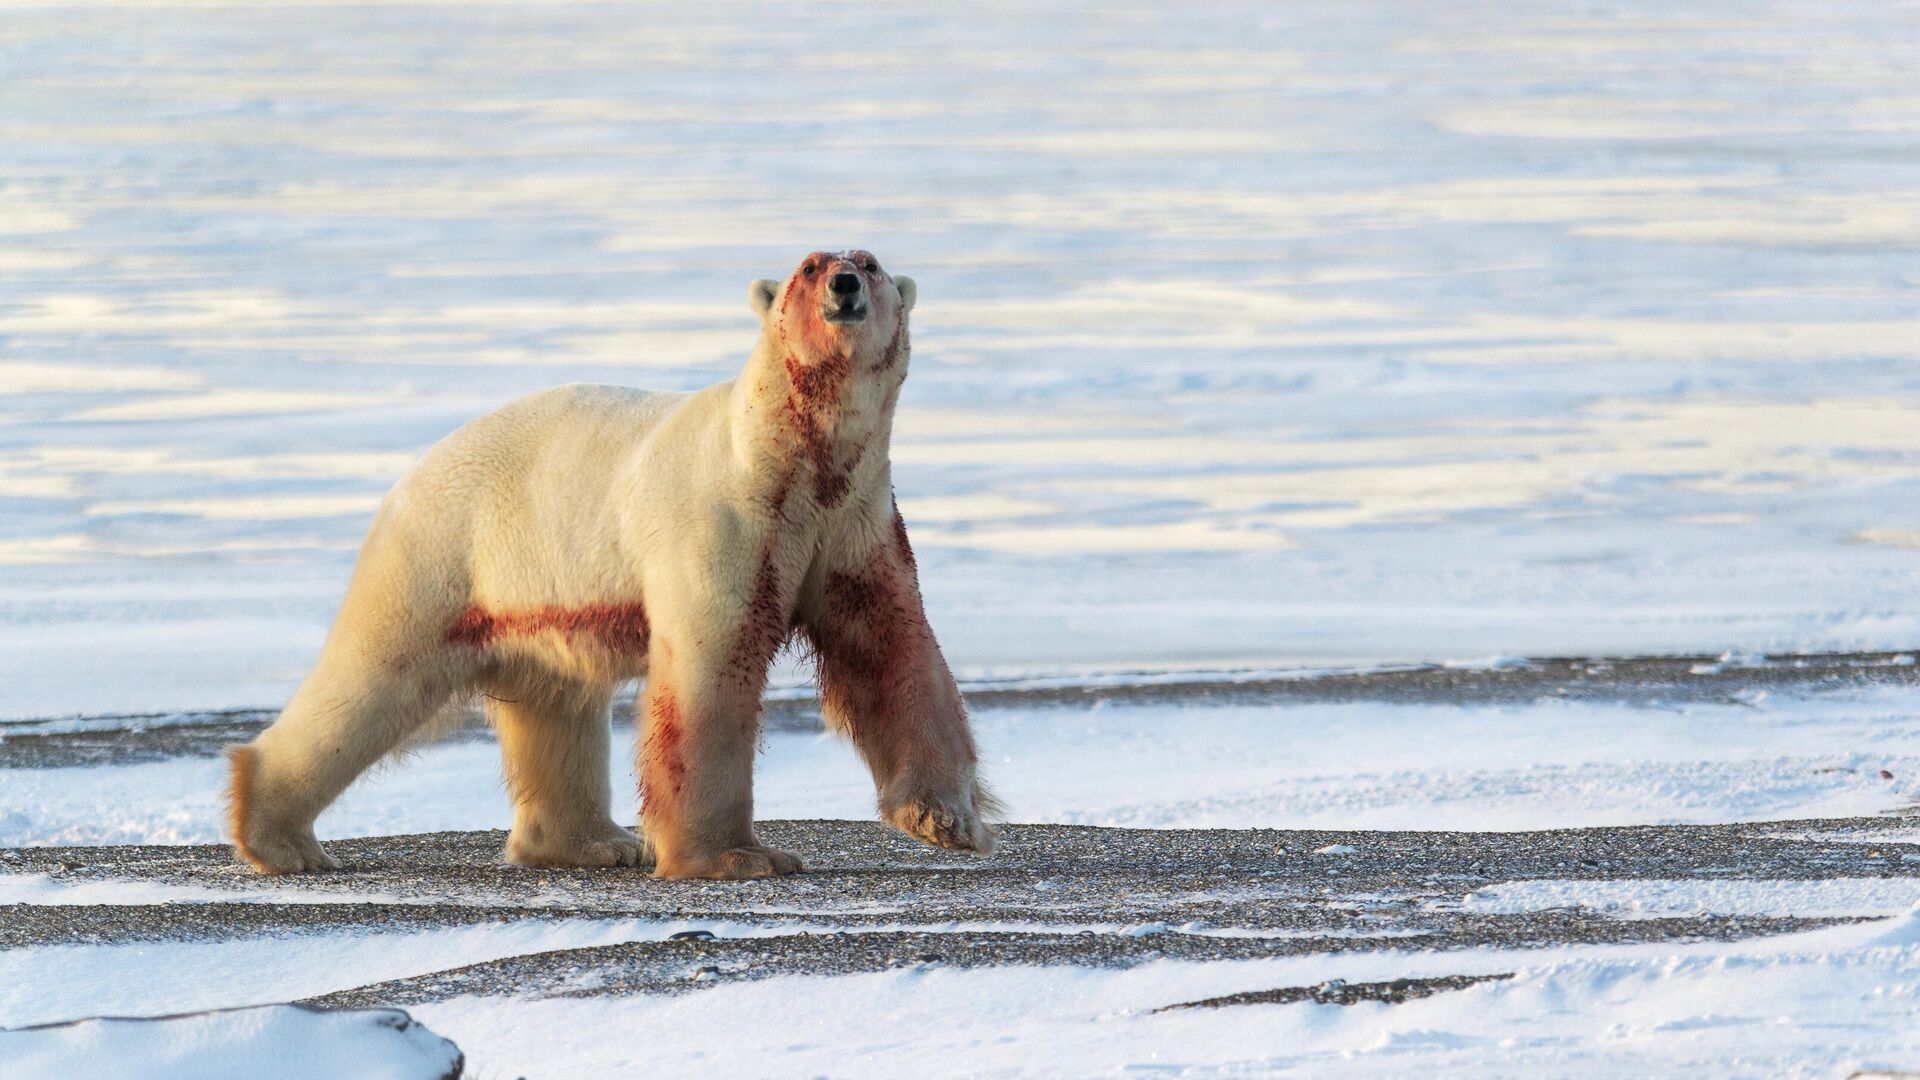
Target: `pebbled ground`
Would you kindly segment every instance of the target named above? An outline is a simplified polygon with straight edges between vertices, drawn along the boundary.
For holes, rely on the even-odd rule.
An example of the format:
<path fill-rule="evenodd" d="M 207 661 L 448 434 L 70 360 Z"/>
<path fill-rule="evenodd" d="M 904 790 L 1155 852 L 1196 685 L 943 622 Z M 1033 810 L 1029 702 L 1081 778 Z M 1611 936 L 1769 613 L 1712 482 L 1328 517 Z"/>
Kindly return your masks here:
<path fill-rule="evenodd" d="M 1735 825 L 1576 829 L 1525 833 L 1137 830 L 1031 825 L 1006 826 L 999 854 L 979 860 L 924 848 L 872 822 L 776 821 L 761 826 L 766 841 L 803 853 L 810 871 L 791 878 L 741 883 L 655 881 L 639 870 L 533 870 L 499 864 L 499 832 L 443 833 L 335 842 L 341 872 L 288 878 L 254 877 L 220 847 L 31 848 L 0 851 L 0 871 L 44 875 L 55 884 L 140 883 L 232 897 L 166 903 L 166 889 L 152 889 L 155 903 L 0 906 L 0 948 L 158 940 L 216 940 L 358 929 L 385 932 L 524 920 L 639 919 L 658 927 L 645 941 L 516 956 L 328 994 L 311 1000 L 324 1005 L 407 1005 L 473 994 L 553 996 L 686 992 L 729 980 L 871 971 L 901 966 L 1035 964 L 1128 965 L 1161 958 L 1221 960 L 1382 948 L 1442 951 L 1471 947 L 1732 939 L 1796 931 L 1847 920 L 1843 917 L 1684 915 L 1625 918 L 1585 907 L 1504 914 L 1471 910 L 1462 898 L 1489 885 L 1532 879 L 1754 881 L 1893 878 L 1920 884 L 1920 851 L 1909 819 L 1892 817 Z M 1452 987 L 1445 983 L 1368 988 L 1284 988 L 1273 993 L 1317 1000 L 1403 1000 Z"/>

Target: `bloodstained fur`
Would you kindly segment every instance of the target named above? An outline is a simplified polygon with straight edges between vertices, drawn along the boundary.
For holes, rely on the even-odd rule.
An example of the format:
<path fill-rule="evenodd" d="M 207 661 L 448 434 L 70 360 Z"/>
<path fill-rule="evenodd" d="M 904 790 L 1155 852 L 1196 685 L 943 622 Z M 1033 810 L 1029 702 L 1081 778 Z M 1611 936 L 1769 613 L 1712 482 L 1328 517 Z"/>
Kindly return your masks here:
<path fill-rule="evenodd" d="M 797 296 L 803 303 L 798 329 L 798 351 L 789 351 L 784 361 L 790 388 L 785 406 L 790 425 L 804 458 L 812 465 L 814 498 L 824 509 L 838 508 L 852 488 L 852 473 L 858 468 L 867 447 L 864 442 L 853 447 L 844 462 L 837 461 L 832 429 L 851 370 L 852 357 L 840 335 L 828 327 L 818 314 L 820 291 L 833 274 L 848 268 L 866 278 L 876 308 L 888 302 L 878 285 L 885 275 L 877 267 L 869 272 L 863 264 L 873 262 L 870 254 L 859 251 L 836 254 L 815 252 L 804 263 L 817 269 L 811 277 L 799 270 L 788 280 L 779 308 L 783 319 Z M 901 319 L 883 355 L 871 367 L 875 373 L 894 367 L 906 342 L 905 323 Z"/>
<path fill-rule="evenodd" d="M 832 713 L 849 720 L 849 735 L 867 758 L 893 765 L 915 756 L 914 746 L 932 739 L 957 736 L 965 760 L 974 761 L 974 748 L 965 726 L 927 725 L 924 709 L 941 707 L 939 702 L 919 700 L 927 665 L 943 665 L 924 615 L 909 555 L 882 547 L 874 552 L 866 567 L 856 573 L 832 572 L 823 583 L 825 616 L 806 632 L 817 658 L 822 699 Z"/>
<path fill-rule="evenodd" d="M 956 729 L 931 719 L 934 713 L 965 708 L 955 692 L 951 702 L 925 700 L 928 679 L 952 686 L 925 618 L 916 580 L 917 565 L 896 505 L 893 512 L 891 544 L 878 547 L 860 570 L 830 572 L 823 584 L 823 617 L 805 631 L 818 661 L 822 697 L 832 713 L 843 719 L 864 755 L 892 767 L 915 756 L 913 744 L 931 739 L 958 738 L 955 748 L 970 762 L 975 754 L 963 721 Z M 844 464 L 836 461 L 830 427 L 846 390 L 850 358 L 828 335 L 828 348 L 814 348 L 816 328 L 825 329 L 809 307 L 801 309 L 798 349 L 785 357 L 790 388 L 785 411 L 804 460 L 811 464 L 814 496 L 823 507 L 832 508 L 845 499 L 867 445 L 855 445 Z M 807 261 L 819 269 L 809 278 L 799 271 L 789 282 L 781 310 L 800 293 L 801 303 L 816 304 L 819 285 L 840 268 L 842 259 L 816 254 Z M 896 368 L 908 341 L 903 318 L 882 354 L 868 368 L 875 375 Z M 843 261 L 864 273 L 865 253 L 851 253 Z M 890 413 L 900 385 L 896 379 L 888 389 L 884 409 Z"/>
<path fill-rule="evenodd" d="M 941 664 L 919 597 L 915 562 L 897 506 L 893 515 L 893 543 L 875 550 L 867 566 L 857 573 L 831 572 L 824 581 L 826 618 L 807 632 L 820 661 L 822 694 L 842 716 L 857 719 L 849 733 L 865 754 L 895 763 L 913 755 L 912 745 L 935 734 L 925 730 L 918 686 L 926 664 Z M 842 260 L 818 254 L 810 259 L 820 268 L 810 279 L 796 272 L 779 302 L 783 316 L 796 299 L 804 305 L 796 350 L 787 354 L 784 365 L 790 387 L 783 408 L 802 461 L 811 467 L 810 487 L 818 505 L 832 510 L 845 500 L 867 445 L 859 442 L 839 462 L 832 432 L 853 372 L 852 354 L 838 334 L 817 316 L 820 290 Z M 501 637 L 545 631 L 593 636 L 615 649 L 645 651 L 649 630 L 643 608 L 638 604 L 496 612 L 472 606 L 447 632 L 448 642 L 482 647 Z M 776 538 L 762 555 L 726 671 L 732 682 L 758 696 L 768 665 L 791 631 L 790 615 L 782 595 Z M 648 695 L 648 725 L 640 752 L 643 813 L 659 813 L 683 796 L 687 779 L 685 718 L 674 692 L 663 686 Z M 870 370 L 877 374 L 896 368 L 907 342 L 904 321 Z M 782 518 L 793 475 L 768 499 L 773 518 Z M 974 757 L 964 726 L 958 731 L 968 761 Z M 866 275 L 856 260 L 845 261 Z"/>
<path fill-rule="evenodd" d="M 573 608 L 551 605 L 525 610 L 492 611 L 480 605 L 470 606 L 446 631 L 445 640 L 451 644 L 485 648 L 500 638 L 529 635 L 550 631 L 569 637 L 590 636 L 615 653 L 644 654 L 649 643 L 650 627 L 644 607 L 641 603 L 624 604 L 594 604 Z"/>
<path fill-rule="evenodd" d="M 904 320 L 898 323 L 893 337 L 881 358 L 872 365 L 871 371 L 875 373 L 883 373 L 893 368 L 898 361 L 900 353 L 906 342 L 906 324 Z"/>
<path fill-rule="evenodd" d="M 779 572 L 774 550 L 770 549 L 763 554 L 747 611 L 727 667 L 728 676 L 757 694 L 764 684 L 767 666 L 788 635 L 790 615 L 782 601 Z"/>
<path fill-rule="evenodd" d="M 845 353 L 830 353 L 809 366 L 790 353 L 786 360 L 791 389 L 785 405 L 788 418 L 803 453 L 812 466 L 815 499 L 825 508 L 837 507 L 851 488 L 851 475 L 865 452 L 865 444 L 857 445 L 845 466 L 837 464 L 829 424 L 849 372 L 850 360 Z"/>
<path fill-rule="evenodd" d="M 893 504 L 893 515 L 892 522 L 896 552 L 909 570 L 917 571 L 917 562 L 911 547 L 903 517 L 897 509 L 897 498 Z"/>
<path fill-rule="evenodd" d="M 684 727 L 677 701 L 672 692 L 664 687 L 651 691 L 649 703 L 650 719 L 642 745 L 641 794 L 643 811 L 656 807 L 669 795 L 675 800 L 684 793 L 687 772 L 682 747 Z"/>
<path fill-rule="evenodd" d="M 820 317 L 820 292 L 841 261 L 839 257 L 817 253 L 806 260 L 817 267 L 816 273 L 810 277 L 797 270 L 785 287 L 779 311 L 784 319 L 790 305 L 797 299 L 803 302 L 801 326 L 801 344 L 806 351 L 817 356 L 833 352 L 837 347 L 840 335 Z"/>

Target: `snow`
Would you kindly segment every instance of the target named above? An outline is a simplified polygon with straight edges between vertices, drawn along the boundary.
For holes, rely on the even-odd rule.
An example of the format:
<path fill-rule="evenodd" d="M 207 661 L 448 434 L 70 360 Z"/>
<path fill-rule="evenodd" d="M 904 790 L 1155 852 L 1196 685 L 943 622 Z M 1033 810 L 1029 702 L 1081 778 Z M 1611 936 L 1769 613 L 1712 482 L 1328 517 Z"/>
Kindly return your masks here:
<path fill-rule="evenodd" d="M 1617 919 L 1712 914 L 1894 916 L 1896 920 L 1745 943 L 1374 952 L 1244 963 L 1156 964 L 1130 971 L 925 969 L 720 986 L 687 996 L 583 1000 L 462 999 L 416 1007 L 415 1016 L 462 1047 L 478 1076 L 614 1075 L 644 1069 L 679 1075 L 1083 1075 L 1157 1068 L 1183 1075 L 1607 1075 L 1686 1072 L 1826 1076 L 1835 1065 L 1908 1066 L 1920 1052 L 1920 911 L 1911 879 L 1734 881 L 1507 881 L 1459 897 L 1460 908 L 1485 914 L 1580 906 Z M 1726 821 L 1876 812 L 1912 801 L 1911 782 L 1880 780 L 1879 768 L 1920 777 L 1911 690 L 1879 689 L 1652 708 L 1556 701 L 1507 706 L 1323 705 L 1196 707 L 1161 704 L 980 710 L 981 747 L 1016 819 L 1159 825 L 1520 828 L 1659 820 Z M 286 1000 L 526 953 L 664 938 L 691 928 L 734 937 L 809 928 L 639 919 L 509 923 L 404 933 L 322 932 L 250 940 L 31 947 L 0 952 L 0 1024 L 47 1022 L 100 1013 L 145 1014 Z M 222 763 L 211 758 L 126 766 L 10 771 L 0 778 L 0 843 L 216 841 Z M 508 824 L 493 746 L 471 741 L 429 747 L 358 785 L 321 823 L 325 837 Z M 871 816 L 871 790 L 850 749 L 830 736 L 778 731 L 767 736 L 757 779 L 762 816 Z M 1517 978 L 1395 1006 L 1305 1004 L 1153 1013 L 1166 1004 L 1271 987 L 1512 971 Z M 271 898 L 266 893 L 0 874 L 0 903 L 154 903 Z M 1320 849 L 1329 863 L 1365 849 L 1358 840 Z M 1122 933 L 1191 932 L 1152 924 L 1104 929 Z M 323 894 L 314 903 L 355 902 L 366 897 Z M 641 1044 L 612 1032 L 647 1030 Z"/>
<path fill-rule="evenodd" d="M 876 974 L 727 983 L 694 994 L 604 999 L 465 998 L 414 1007 L 415 1018 L 461 1045 L 476 1075 L 544 1076 L 670 1074 L 889 1076 L 902 1074 L 1033 1076 L 1153 1069 L 1188 1075 L 1343 1075 L 1610 1076 L 1628 1073 L 1829 1076 L 1856 1068 L 1909 1066 L 1920 1051 L 1920 906 L 1883 920 L 1744 942 L 1421 952 L 1380 951 L 1210 964 L 1159 962 L 1128 970 L 1017 967 L 966 971 L 924 966 Z M 659 937 L 682 926 L 634 923 L 518 924 L 402 935 L 316 935 L 248 942 L 41 948 L 0 954 L 6 975 L 0 1017 L 13 1024 L 76 1007 L 153 1011 L 323 990 L 528 951 Z M 1270 1005 L 1155 1013 L 1164 1006 L 1237 992 L 1326 982 L 1506 972 L 1516 977 L 1394 1006 Z M 234 987 L 235 970 L 258 972 L 248 987 Z M 740 1017 L 752 1017 L 752 1037 L 740 1037 Z"/>
<path fill-rule="evenodd" d="M 1461 908 L 1474 913 L 1504 914 L 1572 907 L 1591 909 L 1617 917 L 1656 918 L 1701 914 L 1821 917 L 1867 914 L 1896 914 L 1920 904 L 1920 884 L 1909 878 L 1851 878 L 1818 880 L 1740 880 L 1718 881 L 1620 880 L 1595 881 L 1543 879 L 1502 883 L 1471 892 L 1462 900 Z"/>
<path fill-rule="evenodd" d="M 1158 1073 L 1193 1077 L 1466 1075 L 1495 1078 L 1685 1075 L 1845 1076 L 1857 1068 L 1907 1068 L 1920 1056 L 1920 907 L 1891 920 L 1727 945 L 1641 945 L 1517 952 L 1474 950 L 1442 954 L 1378 952 L 1239 963 L 1156 963 L 1125 971 L 1042 968 L 974 970 L 923 968 L 866 975 L 729 984 L 691 995 L 610 1001 L 463 999 L 416 1007 L 416 1016 L 459 1041 L 475 1066 L 528 1077 L 641 1072 L 800 1076 L 958 1075 L 1000 1077 Z M 1167 1005 L 1248 990 L 1429 975 L 1503 973 L 1516 977 L 1396 1005 L 1266 1005 L 1153 1012 Z M 650 1032 L 644 1045 L 612 1034 L 622 1029 Z M 752 1038 L 738 1037 L 741 1017 L 752 1017 Z"/>
<path fill-rule="evenodd" d="M 0 4 L 0 425 L 0 718 L 70 717 L 11 730 L 102 729 L 98 716 L 278 706 L 315 656 L 374 504 L 422 448 L 485 408 L 569 379 L 687 390 L 731 375 L 754 333 L 742 291 L 815 247 L 860 243 L 922 286 L 893 460 L 936 628 L 964 678 L 1052 683 L 1434 663 L 1498 670 L 1540 655 L 1700 654 L 1713 673 L 1783 650 L 1907 649 L 1920 640 L 1920 175 L 1909 4 L 1480 6 L 1210 4 L 1180 11 L 977 3 L 921 8 L 533 5 L 192 0 Z M 1131 969 L 919 970 L 739 984 L 659 999 L 443 1002 L 418 1011 L 486 1076 L 697 1074 L 1823 1076 L 1920 1069 L 1920 920 L 1898 882 L 1505 882 L 1460 899 L 1488 911 L 1581 905 L 1619 918 L 1704 911 L 1892 915 L 1890 920 L 1741 943 L 1363 954 Z M 978 718 L 986 769 L 1017 820 L 1134 826 L 1525 829 L 1622 823 L 1751 821 L 1883 813 L 1920 799 L 1912 691 L 1853 690 L 1657 708 L 1581 703 L 987 709 Z M 580 922 L 231 942 L 80 946 L 0 952 L 0 1023 L 260 1003 L 506 955 L 663 933 L 662 924 Z M 398 1033 L 286 1010 L 0 1034 L 0 1073 L 110 1074 L 133 1059 L 207 1076 L 218 1044 L 242 1075 L 271 1075 L 365 1049 L 352 1074 L 378 1076 Z M 220 761 L 0 773 L 0 845 L 216 841 Z M 360 784 L 320 824 L 327 837 L 507 825 L 493 746 L 442 744 Z M 785 731 L 766 737 L 757 793 L 762 817 L 870 816 L 873 793 L 843 742 Z M 1509 970 L 1516 977 L 1394 1006 L 1308 1004 L 1152 1013 L 1160 1005 L 1273 986 Z M 0 874 L 0 902 L 204 902 L 223 894 Z"/>
<path fill-rule="evenodd" d="M 986 776 L 1015 821 L 1138 827 L 1521 830 L 1606 825 L 1756 821 L 1861 815 L 1897 810 L 1920 798 L 1920 738 L 1912 689 L 1886 688 L 1807 695 L 1749 694 L 1745 700 L 1648 707 L 1552 700 L 1513 705 L 1306 704 L 1196 707 L 1166 703 L 977 709 L 974 721 Z M 0 770 L 0 845 L 221 842 L 224 761 L 192 758 L 119 766 Z M 430 745 L 362 778 L 318 823 L 321 838 L 510 826 L 511 816 L 491 741 Z M 847 742 L 834 735 L 775 730 L 765 735 L 756 768 L 755 813 L 762 818 L 872 818 L 872 781 Z M 631 728 L 616 728 L 616 817 L 636 817 Z"/>
<path fill-rule="evenodd" d="M 138 942 L 105 946 L 79 945 L 44 946 L 0 951 L 0 1026 L 49 1023 L 97 1015 L 136 1015 L 235 1007 L 286 1001 L 528 953 L 662 938 L 687 925 L 631 920 L 579 920 L 564 922 L 523 922 L 386 933 L 301 934 L 216 942 Z"/>
<path fill-rule="evenodd" d="M 1781 838 L 1827 842 L 1874 844 L 1902 843 L 1907 844 L 1920 844 L 1920 827 L 1903 829 L 1895 828 L 1875 831 L 1870 833 L 1856 833 L 1841 831 L 1811 830 L 1803 831 L 1789 831 L 1773 834 Z"/>
<path fill-rule="evenodd" d="M 230 902 L 271 901 L 273 896 L 234 890 L 223 890 L 194 886 L 110 880 L 90 881 L 58 880 L 47 874 L 0 874 L 0 905 L 23 904 L 52 905 L 141 905 L 214 901 Z M 358 894 L 343 902 L 396 902 L 392 898 L 368 894 Z"/>
<path fill-rule="evenodd" d="M 320 1080 L 348 1076 L 370 1080 L 444 1080 L 460 1069 L 459 1049 L 394 1009 L 329 1012 L 284 1005 L 227 1012 L 176 1016 L 159 1019 L 94 1019 L 64 1026 L 21 1031 L 0 1031 L 0 1071 L 14 1080 L 67 1080 L 79 1076 L 113 1077 L 122 1080 L 255 1080 L 268 1075 L 281 1080 Z"/>
<path fill-rule="evenodd" d="M 1515 3 L 1445 13 L 1372 2 L 1324 7 L 1217 3 L 1169 24 L 1151 7 L 1104 14 L 985 2 L 926 10 L 662 8 L 628 20 L 599 5 L 225 4 L 215 17 L 179 20 L 168 4 L 7 4 L 0 68 L 15 72 L 0 140 L 0 648 L 1 716 L 277 706 L 313 659 L 375 501 L 414 454 L 468 417 L 520 394 L 576 378 L 685 389 L 731 375 L 754 333 L 743 287 L 819 245 L 863 244 L 922 284 L 894 460 L 936 627 L 966 677 L 1379 663 L 1495 656 L 1911 647 L 1920 636 L 1920 374 L 1920 216 L 1903 8 L 1618 5 L 1581 14 Z"/>
<path fill-rule="evenodd" d="M 981 930 L 1015 933 L 1075 933 L 1086 930 L 1142 935 L 1170 932 L 1162 923 L 1125 926 L 1024 922 L 866 923 L 850 926 L 825 922 L 753 923 L 711 919 L 636 919 L 508 922 L 407 932 L 310 932 L 237 940 L 38 946 L 0 951 L 0 1027 L 61 1022 L 94 1014 L 139 1014 L 238 1007 L 312 996 L 509 957 L 557 950 L 667 940 L 677 933 L 701 930 L 726 939 L 812 933 L 856 934 L 901 931 L 955 932 Z M 301 903 L 329 904 L 358 902 L 351 894 L 304 896 Z M 1267 935 L 1255 931 L 1203 929 L 1192 932 L 1253 936 L 1302 936 L 1293 930 Z M 244 981 L 233 978 L 236 970 L 250 973 Z M 1329 936 L 1354 936 L 1352 931 L 1334 931 Z"/>

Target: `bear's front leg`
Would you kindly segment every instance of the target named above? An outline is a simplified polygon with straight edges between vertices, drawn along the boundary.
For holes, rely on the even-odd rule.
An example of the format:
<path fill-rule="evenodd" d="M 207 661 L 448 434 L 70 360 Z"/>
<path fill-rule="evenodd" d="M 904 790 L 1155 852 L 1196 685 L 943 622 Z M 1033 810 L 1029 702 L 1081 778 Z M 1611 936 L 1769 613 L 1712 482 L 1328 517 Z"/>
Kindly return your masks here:
<path fill-rule="evenodd" d="M 656 629 L 650 653 L 646 690 L 640 703 L 641 744 L 640 749 L 641 816 L 644 841 L 654 856 L 656 878 L 754 879 L 794 873 L 804 868 L 796 855 L 760 844 L 752 828 L 752 763 L 756 752 L 761 689 L 776 641 L 766 645 L 756 640 L 728 642 L 692 633 L 677 636 L 683 647 Z"/>
<path fill-rule="evenodd" d="M 817 590 L 801 612 L 817 658 L 823 710 L 829 724 L 847 732 L 874 774 L 882 817 L 900 831 L 935 846 L 991 853 L 995 838 L 984 817 L 996 807 L 976 777 L 976 754 L 962 698 L 926 618 L 917 581 L 917 568 L 897 509 L 889 523 L 857 532 L 846 547 L 826 555 Z"/>

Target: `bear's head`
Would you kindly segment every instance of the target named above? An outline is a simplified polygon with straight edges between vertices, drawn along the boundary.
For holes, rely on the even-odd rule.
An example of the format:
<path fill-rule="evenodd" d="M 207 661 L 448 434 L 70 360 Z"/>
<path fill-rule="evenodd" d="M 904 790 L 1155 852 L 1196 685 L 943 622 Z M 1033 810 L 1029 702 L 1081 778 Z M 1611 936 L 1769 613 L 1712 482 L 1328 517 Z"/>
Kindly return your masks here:
<path fill-rule="evenodd" d="M 790 353 L 798 353 L 806 364 L 870 354 L 879 356 L 898 351 L 905 337 L 906 317 L 916 298 L 915 282 L 906 276 L 895 278 L 882 269 L 872 254 L 861 249 L 838 252 L 815 252 L 807 256 L 784 283 L 764 279 L 753 282 L 749 297 L 769 337 L 782 343 Z"/>

